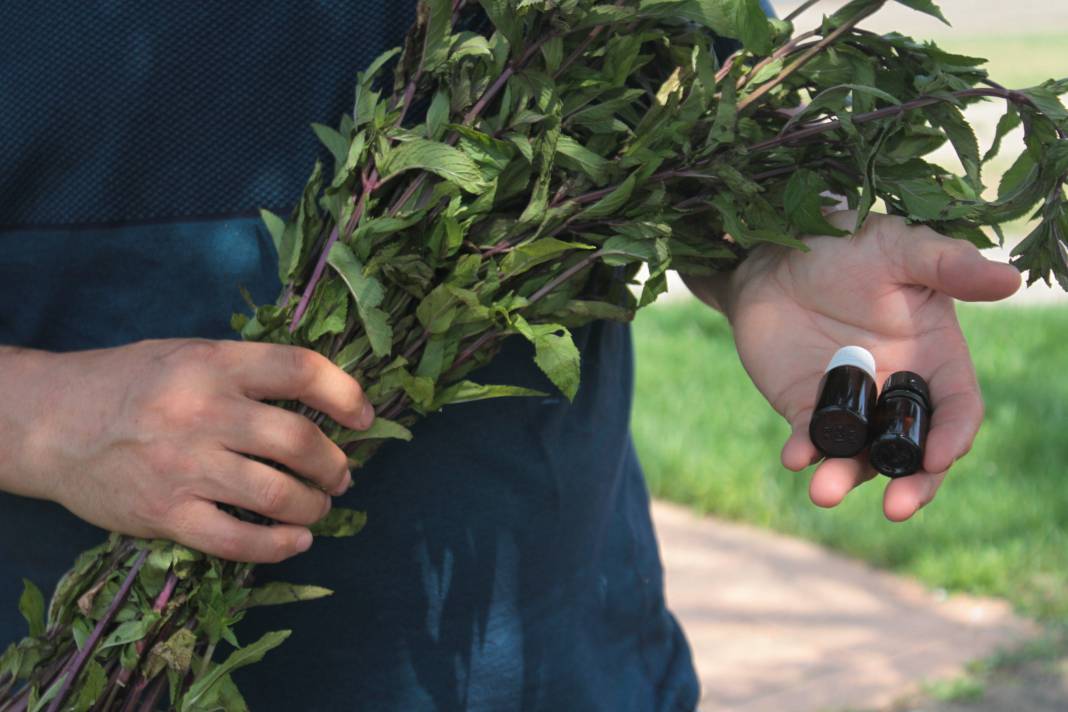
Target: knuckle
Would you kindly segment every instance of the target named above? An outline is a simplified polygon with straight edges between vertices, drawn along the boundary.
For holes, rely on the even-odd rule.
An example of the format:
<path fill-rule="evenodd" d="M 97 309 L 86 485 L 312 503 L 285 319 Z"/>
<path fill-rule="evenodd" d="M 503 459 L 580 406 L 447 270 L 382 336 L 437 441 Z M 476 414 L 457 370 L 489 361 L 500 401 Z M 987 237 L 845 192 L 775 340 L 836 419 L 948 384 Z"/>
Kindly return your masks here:
<path fill-rule="evenodd" d="M 308 349 L 297 347 L 287 347 L 285 351 L 294 384 L 302 391 L 312 384 L 320 372 L 324 358 L 319 354 Z"/>
<path fill-rule="evenodd" d="M 200 370 L 207 364 L 218 362 L 220 355 L 225 349 L 226 345 L 222 342 L 205 339 L 189 339 L 183 341 L 161 358 L 162 363 L 171 368 L 182 370 L 186 369 L 193 370 Z"/>
<path fill-rule="evenodd" d="M 229 560 L 240 561 L 247 560 L 249 551 L 247 544 L 241 536 L 234 534 L 227 533 L 213 537 L 211 544 L 214 554 L 220 558 Z"/>
<path fill-rule="evenodd" d="M 139 503 L 141 523 L 151 526 L 158 526 L 182 515 L 174 515 L 175 508 L 174 502 L 165 497 L 154 494 L 146 494 Z"/>
<path fill-rule="evenodd" d="M 348 456 L 338 447 L 331 442 L 331 467 L 334 474 L 330 477 L 331 481 L 329 485 L 331 489 L 335 488 L 341 485 L 349 471 Z"/>
<path fill-rule="evenodd" d="M 199 548 L 203 545 L 198 534 L 200 530 L 199 519 L 186 508 L 176 507 L 166 507 L 166 511 L 160 513 L 158 529 L 165 535 L 184 545 Z"/>
<path fill-rule="evenodd" d="M 206 394 L 182 392 L 177 390 L 168 390 L 161 395 L 157 406 L 165 424 L 174 429 L 185 430 L 195 428 L 211 421 L 215 415 L 215 407 L 214 400 Z"/>
<path fill-rule="evenodd" d="M 269 530 L 265 538 L 267 542 L 265 547 L 264 554 L 265 562 L 270 563 L 277 563 L 286 559 L 293 555 L 294 551 L 294 547 L 289 540 L 288 536 L 280 531 Z"/>
<path fill-rule="evenodd" d="M 258 499 L 258 504 L 261 514 L 275 518 L 285 510 L 290 501 L 289 490 L 290 483 L 286 481 L 284 474 L 268 478 L 262 487 Z"/>
<path fill-rule="evenodd" d="M 168 441 L 150 443 L 141 449 L 141 455 L 142 461 L 150 476 L 154 479 L 169 479 L 178 474 L 186 473 L 191 469 L 190 458 L 185 454 L 184 450 L 173 443 Z"/>
<path fill-rule="evenodd" d="M 285 451 L 295 458 L 303 459 L 314 453 L 320 444 L 323 436 L 317 427 L 310 421 L 297 415 L 285 432 L 283 447 Z"/>

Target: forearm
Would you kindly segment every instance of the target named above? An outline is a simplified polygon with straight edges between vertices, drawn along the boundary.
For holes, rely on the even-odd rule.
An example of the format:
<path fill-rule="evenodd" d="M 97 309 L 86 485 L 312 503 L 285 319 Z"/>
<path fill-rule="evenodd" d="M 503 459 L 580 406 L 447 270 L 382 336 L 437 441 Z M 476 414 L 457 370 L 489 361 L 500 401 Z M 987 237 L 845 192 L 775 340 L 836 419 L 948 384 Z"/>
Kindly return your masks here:
<path fill-rule="evenodd" d="M 0 346 L 0 393 L 4 394 L 0 402 L 0 490 L 24 496 L 42 498 L 46 496 L 47 488 L 41 478 L 30 474 L 36 470 L 27 466 L 42 408 L 49 381 L 45 362 L 54 355 L 47 352 L 10 346 Z"/>

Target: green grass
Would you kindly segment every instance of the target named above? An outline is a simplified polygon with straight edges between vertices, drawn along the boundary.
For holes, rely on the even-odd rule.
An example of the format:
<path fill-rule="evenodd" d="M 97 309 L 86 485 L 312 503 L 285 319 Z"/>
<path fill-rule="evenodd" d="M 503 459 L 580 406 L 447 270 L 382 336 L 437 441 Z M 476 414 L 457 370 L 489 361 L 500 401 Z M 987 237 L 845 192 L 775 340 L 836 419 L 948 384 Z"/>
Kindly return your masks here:
<path fill-rule="evenodd" d="M 881 514 L 882 477 L 852 493 L 843 505 L 830 511 L 817 508 L 807 500 L 808 474 L 793 474 L 779 465 L 779 450 L 789 430 L 753 387 L 737 359 L 726 320 L 694 301 L 657 306 L 639 315 L 635 327 L 638 373 L 633 430 L 652 493 L 708 512 L 809 538 L 891 570 L 910 574 L 933 586 L 1006 597 L 1025 612 L 1050 620 L 1068 618 L 1068 346 L 1068 308 L 963 307 L 960 315 L 973 350 L 987 405 L 987 419 L 971 454 L 952 470 L 937 499 L 909 523 L 889 524 Z"/>

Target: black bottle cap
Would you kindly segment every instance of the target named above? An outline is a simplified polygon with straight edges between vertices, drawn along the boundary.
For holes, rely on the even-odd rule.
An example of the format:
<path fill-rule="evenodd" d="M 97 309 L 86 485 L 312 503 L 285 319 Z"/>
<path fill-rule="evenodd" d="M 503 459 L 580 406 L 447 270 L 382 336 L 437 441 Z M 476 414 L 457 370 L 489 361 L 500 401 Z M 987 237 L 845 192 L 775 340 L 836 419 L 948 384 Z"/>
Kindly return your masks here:
<path fill-rule="evenodd" d="M 885 381 L 880 398 L 884 399 L 892 395 L 903 394 L 910 394 L 921 399 L 923 407 L 928 411 L 932 410 L 929 388 L 925 380 L 916 373 L 908 371 L 899 371 L 894 373 Z"/>

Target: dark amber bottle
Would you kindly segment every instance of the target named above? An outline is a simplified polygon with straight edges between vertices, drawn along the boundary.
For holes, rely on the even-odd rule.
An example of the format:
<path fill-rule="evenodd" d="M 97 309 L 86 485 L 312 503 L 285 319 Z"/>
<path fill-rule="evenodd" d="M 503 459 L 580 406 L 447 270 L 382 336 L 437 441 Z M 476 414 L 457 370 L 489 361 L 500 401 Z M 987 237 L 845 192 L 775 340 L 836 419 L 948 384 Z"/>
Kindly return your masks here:
<path fill-rule="evenodd" d="M 875 360 L 871 353 L 860 346 L 849 346 L 839 350 L 832 359 L 820 383 L 817 403 L 810 424 L 809 432 L 811 441 L 824 456 L 834 458 L 844 458 L 856 456 L 868 445 L 872 417 L 875 409 L 877 392 Z"/>
<path fill-rule="evenodd" d="M 875 411 L 870 456 L 870 462 L 877 471 L 891 478 L 897 478 L 911 475 L 922 469 L 925 448 L 932 410 L 929 389 L 923 378 L 912 372 L 903 371 L 892 374 L 885 383 Z"/>

